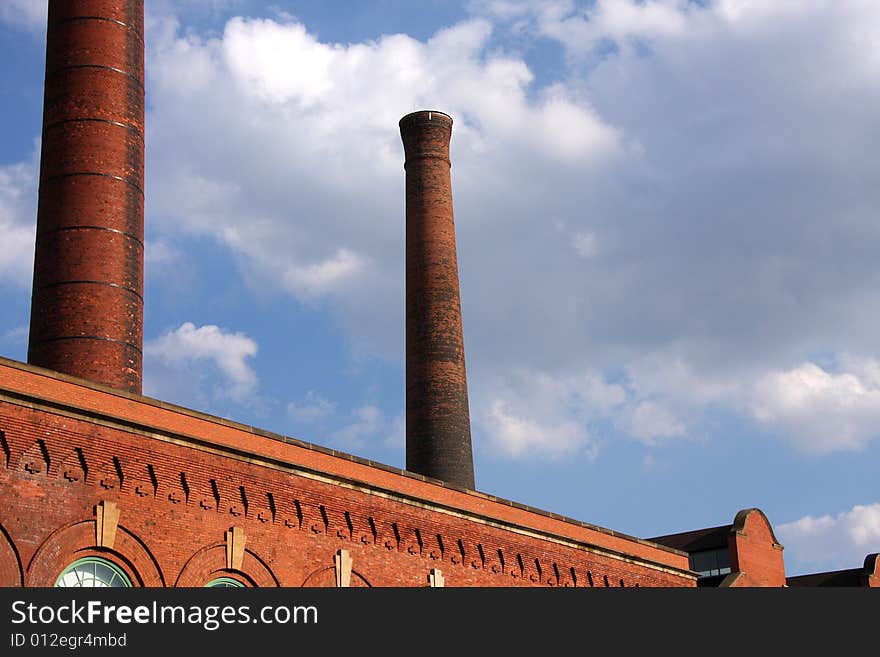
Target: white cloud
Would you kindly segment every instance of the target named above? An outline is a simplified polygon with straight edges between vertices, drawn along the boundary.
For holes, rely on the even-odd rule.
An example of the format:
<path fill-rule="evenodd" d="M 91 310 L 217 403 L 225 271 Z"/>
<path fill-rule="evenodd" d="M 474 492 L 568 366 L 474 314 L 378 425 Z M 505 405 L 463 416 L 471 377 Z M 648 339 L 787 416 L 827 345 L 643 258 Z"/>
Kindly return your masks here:
<path fill-rule="evenodd" d="M 678 0 L 654 0 L 642 3 L 635 3 L 630 0 L 598 0 L 590 11 L 563 18 L 559 22 L 543 21 L 542 32 L 548 36 L 558 36 L 569 48 L 577 48 L 587 44 L 595 45 L 601 39 L 609 38 L 621 42 L 628 38 L 665 36 L 682 34 L 687 26 L 686 18 L 682 8 L 687 6 L 687 2 L 682 3 Z"/>
<path fill-rule="evenodd" d="M 576 99 L 562 86 L 530 91 L 532 75 L 523 61 L 490 50 L 491 24 L 477 19 L 443 29 L 424 42 L 398 33 L 354 44 L 325 43 L 295 20 L 230 19 L 219 39 L 180 35 L 173 20 L 153 17 L 150 30 L 150 142 L 151 218 L 165 236 L 181 230 L 210 236 L 230 248 L 249 279 L 264 288 L 282 291 L 301 301 L 326 301 L 363 342 L 384 355 L 397 352 L 392 323 L 402 318 L 402 308 L 396 308 L 403 286 L 403 151 L 396 123 L 405 113 L 426 107 L 447 110 L 455 119 L 455 174 L 467 181 L 455 190 L 464 195 L 486 183 L 471 174 L 484 170 L 500 184 L 505 173 L 490 162 L 509 166 L 511 148 L 536 161 L 567 166 L 586 165 L 617 149 L 616 135 L 582 99 Z"/>
<path fill-rule="evenodd" d="M 390 431 L 384 441 L 385 446 L 401 452 L 405 449 L 406 441 L 406 421 L 405 414 L 402 413 L 394 417 L 391 423 Z"/>
<path fill-rule="evenodd" d="M 840 355 L 830 359 L 831 364 L 823 367 L 809 360 L 789 369 L 753 366 L 721 370 L 699 365 L 682 357 L 667 354 L 640 360 L 627 368 L 628 384 L 638 398 L 654 400 L 674 410 L 673 417 L 665 418 L 663 408 L 654 408 L 640 419 L 652 419 L 658 427 L 666 427 L 665 435 L 685 435 L 687 424 L 697 424 L 707 409 L 718 408 L 735 411 L 783 437 L 795 448 L 805 453 L 820 455 L 833 452 L 863 450 L 880 435 L 880 361 L 870 358 Z M 639 425 L 629 423 L 628 430 L 635 435 L 640 434 Z"/>
<path fill-rule="evenodd" d="M 512 22 L 515 32 L 541 35 L 561 42 L 570 54 L 584 55 L 612 41 L 619 47 L 629 48 L 633 40 L 682 34 L 688 27 L 688 19 L 697 12 L 689 11 L 689 0 L 649 0 L 645 3 L 631 0 L 600 0 L 583 7 L 569 0 L 526 0 L 519 2 L 493 1 L 471 3 L 472 12 Z"/>
<path fill-rule="evenodd" d="M 367 404 L 353 409 L 349 414 L 350 421 L 331 433 L 329 437 L 331 446 L 353 453 L 359 453 L 368 447 L 386 454 L 388 450 L 393 450 L 395 457 L 404 455 L 406 436 L 406 426 L 404 413 L 390 417 L 374 404 Z"/>
<path fill-rule="evenodd" d="M 522 369 L 509 371 L 489 384 L 479 382 L 471 388 L 476 391 L 473 402 L 476 424 L 496 452 L 513 458 L 540 457 L 553 459 L 571 455 L 580 451 L 594 458 L 605 443 L 614 436 L 638 441 L 652 447 L 662 446 L 671 438 L 692 438 L 687 418 L 696 420 L 699 416 L 684 399 L 671 397 L 661 389 L 647 389 L 628 377 L 618 382 L 610 381 L 599 372 L 588 370 L 575 374 L 555 374 Z"/>
<path fill-rule="evenodd" d="M 168 241 L 180 230 L 211 237 L 230 250 L 248 281 L 302 301 L 320 301 L 338 316 L 352 341 L 391 359 L 401 357 L 403 315 L 403 153 L 395 123 L 407 111 L 430 106 L 453 114 L 452 168 L 467 355 L 475 426 L 518 455 L 596 450 L 604 421 L 649 445 L 694 432 L 706 412 L 723 407 L 783 434 L 798 448 L 819 453 L 870 445 L 878 385 L 857 363 L 824 369 L 810 359 L 814 352 L 876 354 L 875 324 L 880 318 L 877 215 L 876 158 L 865 135 L 879 130 L 880 69 L 874 56 L 880 4 L 856 0 L 765 3 L 602 0 L 594 4 L 567 2 L 474 2 L 479 16 L 420 41 L 399 33 L 348 44 L 327 42 L 293 19 L 230 21 L 217 39 L 182 33 L 173 21 L 153 22 L 149 54 L 151 219 Z M 570 56 L 547 84 L 523 56 L 505 49 L 505 29 L 526 40 L 539 35 L 560 40 Z M 586 372 L 616 399 L 604 411 L 588 410 L 570 373 Z M 511 361 L 547 378 L 529 386 L 508 371 Z"/>
<path fill-rule="evenodd" d="M 749 0 L 716 0 L 713 8 L 715 13 L 731 24 L 757 23 L 769 20 L 790 17 L 797 17 L 806 13 L 814 13 L 818 10 L 826 10 L 839 5 L 845 7 L 846 3 L 828 2 L 828 0 L 778 0 L 772 3 L 756 2 Z"/>
<path fill-rule="evenodd" d="M 599 450 L 601 439 L 591 428 L 593 421 L 614 415 L 626 400 L 627 394 L 622 386 L 606 381 L 594 372 L 556 377 L 543 372 L 520 369 L 512 371 L 488 384 L 478 382 L 470 387 L 477 392 L 473 401 L 475 426 L 486 436 L 490 449 L 507 457 L 518 458 L 534 457 L 556 459 L 579 452 L 594 458 Z"/>
<path fill-rule="evenodd" d="M 624 417 L 622 425 L 632 436 L 651 443 L 655 443 L 658 439 L 686 435 L 687 429 L 684 423 L 677 418 L 666 408 L 654 400 L 639 401 Z"/>
<path fill-rule="evenodd" d="M 807 451 L 822 453 L 840 450 L 857 450 L 865 447 L 869 441 L 876 439 L 880 432 L 880 382 L 874 377 L 846 371 L 835 373 L 827 371 L 814 363 L 807 362 L 791 370 L 769 373 L 757 381 L 749 401 L 750 409 L 759 421 L 782 429 L 796 445 Z M 853 363 L 861 370 L 876 374 L 878 370 L 877 360 Z"/>
<path fill-rule="evenodd" d="M 333 77 L 330 71 L 337 66 L 336 59 L 344 55 L 344 49 L 321 43 L 307 31 L 304 25 L 296 23 L 281 24 L 271 20 L 253 20 L 234 18 L 227 24 L 223 46 L 223 52 L 229 71 L 244 93 L 271 104 L 293 103 L 305 110 L 324 104 L 333 90 Z M 291 62 L 307 62 L 307 65 L 291 66 Z"/>
<path fill-rule="evenodd" d="M 594 233 L 587 231 L 577 233 L 574 237 L 573 244 L 576 251 L 582 258 L 590 258 L 595 256 L 598 251 L 598 244 L 597 239 Z"/>
<path fill-rule="evenodd" d="M 0 241 L 0 280 L 7 280 L 18 286 L 24 287 L 29 286 L 32 280 L 36 219 L 37 179 L 39 150 L 37 148 L 30 160 L 0 167 L 0 233 L 3 237 Z"/>
<path fill-rule="evenodd" d="M 366 405 L 352 410 L 353 421 L 331 434 L 330 438 L 333 443 L 345 449 L 360 448 L 368 441 L 374 438 L 382 430 L 386 423 L 385 417 L 381 410 L 375 405 Z"/>
<path fill-rule="evenodd" d="M 33 30 L 44 29 L 46 24 L 48 0 L 4 0 L 0 5 L 0 20 L 9 24 Z"/>
<path fill-rule="evenodd" d="M 807 516 L 795 521 L 778 525 L 775 529 L 777 537 L 785 547 L 786 570 L 790 573 L 802 574 L 832 570 L 860 568 L 868 554 L 880 552 L 880 503 L 856 505 L 851 509 L 836 515 Z"/>
<path fill-rule="evenodd" d="M 147 268 L 154 267 L 160 271 L 167 267 L 177 264 L 184 257 L 182 252 L 174 245 L 164 241 L 148 241 L 145 244 L 144 254 L 145 264 Z"/>
<path fill-rule="evenodd" d="M 608 47 L 609 42 L 628 52 L 635 52 L 634 45 L 689 38 L 699 32 L 717 31 L 720 36 L 757 32 L 783 24 L 833 13 L 843 16 L 847 23 L 852 16 L 876 15 L 876 4 L 868 0 L 777 0 L 773 2 L 758 2 L 751 0 L 716 0 L 706 3 L 697 3 L 690 0 L 597 0 L 588 3 L 569 0 L 487 0 L 470 2 L 471 13 L 511 23 L 518 34 L 533 34 L 557 40 L 564 45 L 570 55 L 582 56 Z"/>
<path fill-rule="evenodd" d="M 283 280 L 285 288 L 297 296 L 306 297 L 325 294 L 330 290 L 353 278 L 364 268 L 366 263 L 363 258 L 342 247 L 329 258 L 317 263 L 302 265 L 290 265 L 285 269 Z"/>
<path fill-rule="evenodd" d="M 258 376 L 246 360 L 257 355 L 257 343 L 241 332 L 230 332 L 213 325 L 196 326 L 190 322 L 185 322 L 181 326 L 147 342 L 144 348 L 145 357 L 177 374 L 190 377 L 194 375 L 214 380 L 213 395 L 220 397 L 227 397 L 237 401 L 243 401 L 254 394 L 258 385 Z M 159 382 L 148 380 L 145 375 L 145 388 L 156 388 Z M 200 371 L 203 365 L 210 365 L 210 370 Z M 219 375 L 219 380 L 215 380 L 215 373 Z"/>
<path fill-rule="evenodd" d="M 662 398 L 666 403 L 678 406 L 702 407 L 729 400 L 729 405 L 735 406 L 739 404 L 750 381 L 757 376 L 753 370 L 746 368 L 715 369 L 714 362 L 700 362 L 672 349 L 664 352 L 657 351 L 627 364 L 626 371 L 629 385 L 639 398 Z"/>
<path fill-rule="evenodd" d="M 545 422 L 528 416 L 529 409 L 517 409 L 505 401 L 496 400 L 482 418 L 482 423 L 490 438 L 493 446 L 498 448 L 508 457 L 531 457 L 556 458 L 582 450 L 595 456 L 597 450 L 592 437 L 585 427 L 576 421 L 555 419 Z"/>
<path fill-rule="evenodd" d="M 287 412 L 290 417 L 299 422 L 308 423 L 313 423 L 326 418 L 335 412 L 336 403 L 323 397 L 313 390 L 309 390 L 302 400 L 289 402 L 287 406 Z"/>
<path fill-rule="evenodd" d="M 722 371 L 701 368 L 681 357 L 664 354 L 633 361 L 626 369 L 626 377 L 619 383 L 610 383 L 594 370 L 581 377 L 526 370 L 507 373 L 490 384 L 473 385 L 474 390 L 492 390 L 492 394 L 477 393 L 473 398 L 478 420 L 494 445 L 511 456 L 524 456 L 534 450 L 548 455 L 569 453 L 597 441 L 587 428 L 597 419 L 610 420 L 623 434 L 652 446 L 661 446 L 674 437 L 698 438 L 703 434 L 693 432 L 710 408 L 733 410 L 778 434 L 799 451 L 815 455 L 864 449 L 880 435 L 880 360 L 840 355 L 836 369 L 824 369 L 811 361 L 790 369 L 748 368 Z"/>
<path fill-rule="evenodd" d="M 7 330 L 3 335 L 3 341 L 12 344 L 20 345 L 27 344 L 28 339 L 29 329 L 27 326 L 19 326 Z"/>

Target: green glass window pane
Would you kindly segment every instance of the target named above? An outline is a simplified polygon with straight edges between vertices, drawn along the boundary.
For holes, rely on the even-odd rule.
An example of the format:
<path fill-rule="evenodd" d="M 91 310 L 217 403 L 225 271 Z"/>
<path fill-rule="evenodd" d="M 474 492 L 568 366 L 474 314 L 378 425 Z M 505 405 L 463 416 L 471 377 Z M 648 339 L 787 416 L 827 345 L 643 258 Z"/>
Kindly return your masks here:
<path fill-rule="evenodd" d="M 210 581 L 204 587 L 217 588 L 243 588 L 246 586 L 237 580 L 227 577 L 221 577 Z"/>
<path fill-rule="evenodd" d="M 131 582 L 122 570 L 110 561 L 94 557 L 89 557 L 76 561 L 65 569 L 56 581 L 55 587 L 132 587 Z"/>

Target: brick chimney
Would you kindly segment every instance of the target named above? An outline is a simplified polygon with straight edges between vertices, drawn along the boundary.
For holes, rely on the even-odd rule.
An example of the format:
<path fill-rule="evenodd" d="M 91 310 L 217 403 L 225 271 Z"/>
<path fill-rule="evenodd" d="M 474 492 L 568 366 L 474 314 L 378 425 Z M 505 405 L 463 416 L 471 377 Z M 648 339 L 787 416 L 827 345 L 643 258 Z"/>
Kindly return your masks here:
<path fill-rule="evenodd" d="M 406 195 L 406 466 L 408 470 L 468 488 L 474 488 L 474 478 L 454 224 L 450 171 L 449 146 L 453 121 L 449 115 L 435 111 L 419 111 L 405 116 L 398 122 L 405 151 Z"/>
<path fill-rule="evenodd" d="M 132 392 L 141 393 L 142 366 L 144 193 L 144 0 L 49 0 L 37 229 L 28 354 L 29 363 Z"/>

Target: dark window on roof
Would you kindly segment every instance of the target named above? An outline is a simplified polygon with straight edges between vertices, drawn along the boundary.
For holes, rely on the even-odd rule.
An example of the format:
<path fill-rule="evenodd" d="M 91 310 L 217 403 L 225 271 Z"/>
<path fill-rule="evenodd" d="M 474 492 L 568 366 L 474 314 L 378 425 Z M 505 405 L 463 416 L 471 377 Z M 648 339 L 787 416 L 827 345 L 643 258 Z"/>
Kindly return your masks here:
<path fill-rule="evenodd" d="M 701 577 L 723 575 L 727 574 L 731 572 L 730 560 L 729 553 L 727 548 L 714 549 L 690 553 L 690 566 L 691 570 L 698 572 Z"/>

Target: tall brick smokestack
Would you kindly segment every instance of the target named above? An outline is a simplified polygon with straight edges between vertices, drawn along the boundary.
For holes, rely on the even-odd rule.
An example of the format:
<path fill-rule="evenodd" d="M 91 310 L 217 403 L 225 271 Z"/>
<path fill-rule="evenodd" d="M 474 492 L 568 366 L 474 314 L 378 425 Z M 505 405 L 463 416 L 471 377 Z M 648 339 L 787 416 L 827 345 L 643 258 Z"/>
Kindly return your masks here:
<path fill-rule="evenodd" d="M 449 158 L 452 118 L 442 112 L 420 111 L 403 116 L 399 124 L 405 151 L 406 196 L 406 466 L 408 470 L 468 488 L 474 488 L 474 474 L 465 365 Z"/>
<path fill-rule="evenodd" d="M 49 0 L 43 122 L 36 243 L 28 357 L 29 363 L 128 391 L 141 393 L 142 365 L 144 195 L 144 0 Z"/>

